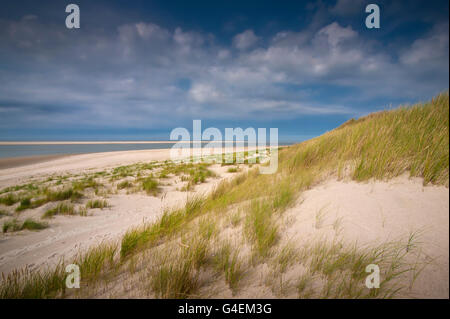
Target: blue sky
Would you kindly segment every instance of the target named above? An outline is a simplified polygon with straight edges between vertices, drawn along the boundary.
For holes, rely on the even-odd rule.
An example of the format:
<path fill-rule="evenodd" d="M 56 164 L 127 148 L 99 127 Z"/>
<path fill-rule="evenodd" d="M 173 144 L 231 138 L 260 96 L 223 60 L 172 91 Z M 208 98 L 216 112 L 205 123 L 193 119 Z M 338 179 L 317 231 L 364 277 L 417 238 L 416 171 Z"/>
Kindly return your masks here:
<path fill-rule="evenodd" d="M 448 1 L 362 1 L 358 0 L 310 1 L 71 1 L 79 5 L 81 12 L 81 28 L 69 30 L 65 26 L 67 1 L 2 1 L 0 15 L 0 140 L 121 140 L 168 139 L 171 130 L 176 127 L 192 128 L 192 119 L 201 119 L 205 127 L 278 127 L 281 141 L 300 141 L 323 133 L 334 128 L 350 118 L 403 104 L 425 101 L 449 88 L 449 5 Z M 379 4 L 381 11 L 381 29 L 365 28 L 365 6 L 370 3 Z"/>

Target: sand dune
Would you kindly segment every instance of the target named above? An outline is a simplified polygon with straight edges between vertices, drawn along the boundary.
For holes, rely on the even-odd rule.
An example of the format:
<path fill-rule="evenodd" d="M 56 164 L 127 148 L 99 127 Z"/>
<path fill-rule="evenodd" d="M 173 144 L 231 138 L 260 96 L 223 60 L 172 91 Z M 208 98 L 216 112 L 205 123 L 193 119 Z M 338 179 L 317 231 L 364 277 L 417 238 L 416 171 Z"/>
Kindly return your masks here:
<path fill-rule="evenodd" d="M 316 238 L 326 238 L 331 239 L 338 237 L 349 243 L 356 242 L 360 245 L 372 245 L 407 239 L 411 233 L 417 233 L 417 244 L 421 252 L 416 261 L 429 263 L 423 270 L 411 290 L 404 297 L 421 298 L 449 298 L 449 195 L 448 188 L 441 186 L 423 186 L 422 179 L 403 176 L 386 182 L 381 181 L 362 183 L 330 180 L 303 193 L 298 204 L 286 212 L 287 218 L 292 220 L 292 224 L 284 231 L 284 238 L 299 242 Z"/>

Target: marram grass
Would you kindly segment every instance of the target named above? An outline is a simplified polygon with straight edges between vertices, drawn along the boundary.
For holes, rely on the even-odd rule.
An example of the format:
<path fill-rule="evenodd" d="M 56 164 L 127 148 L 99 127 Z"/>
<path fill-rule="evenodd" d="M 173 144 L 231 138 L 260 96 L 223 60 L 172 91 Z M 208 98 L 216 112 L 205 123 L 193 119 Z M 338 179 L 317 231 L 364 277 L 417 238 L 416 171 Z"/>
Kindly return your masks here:
<path fill-rule="evenodd" d="M 352 178 L 360 181 L 372 178 L 379 179 L 396 177 L 405 172 L 409 172 L 411 176 L 424 178 L 424 184 L 430 183 L 448 186 L 449 172 L 449 93 L 443 93 L 424 104 L 418 104 L 411 107 L 401 107 L 397 109 L 375 113 L 355 121 L 351 121 L 328 133 L 294 147 L 286 149 L 286 152 L 280 152 L 283 157 L 281 161 L 288 164 L 289 168 L 293 170 L 315 168 L 322 170 L 337 170 L 339 175 L 344 174 L 345 168 L 350 166 L 350 173 Z"/>

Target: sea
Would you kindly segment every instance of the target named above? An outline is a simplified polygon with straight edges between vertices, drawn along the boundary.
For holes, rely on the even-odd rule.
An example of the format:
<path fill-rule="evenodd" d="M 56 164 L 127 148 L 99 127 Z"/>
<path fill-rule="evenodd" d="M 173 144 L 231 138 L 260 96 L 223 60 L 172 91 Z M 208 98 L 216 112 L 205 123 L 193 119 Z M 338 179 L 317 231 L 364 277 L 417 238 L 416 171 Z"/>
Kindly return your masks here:
<path fill-rule="evenodd" d="M 89 153 L 122 151 L 137 150 L 166 149 L 173 147 L 174 143 L 167 143 L 163 142 L 159 143 L 135 143 L 131 142 L 123 143 L 101 143 L 91 144 L 71 142 L 67 144 L 60 143 L 56 144 L 12 144 L 0 145 L 0 158 L 29 157 L 39 155 L 65 155 Z M 281 143 L 279 145 L 287 145 L 290 143 Z M 208 142 L 201 143 L 205 146 Z M 243 144 L 237 143 L 237 147 Z"/>

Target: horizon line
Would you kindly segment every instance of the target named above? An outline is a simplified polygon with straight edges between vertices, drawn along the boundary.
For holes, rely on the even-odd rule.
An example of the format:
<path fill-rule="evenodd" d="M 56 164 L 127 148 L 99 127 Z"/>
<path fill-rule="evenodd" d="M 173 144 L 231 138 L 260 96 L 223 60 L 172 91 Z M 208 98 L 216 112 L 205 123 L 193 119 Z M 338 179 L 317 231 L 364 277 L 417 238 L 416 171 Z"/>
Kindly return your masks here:
<path fill-rule="evenodd" d="M 226 140 L 222 141 L 194 140 L 176 140 L 178 141 L 170 140 L 149 141 L 141 140 L 129 140 L 127 141 L 0 141 L 0 145 L 52 145 L 75 144 L 159 144 L 164 143 L 175 144 L 181 142 L 189 143 L 190 142 L 218 143 L 231 142 L 249 142 L 246 140 Z"/>

